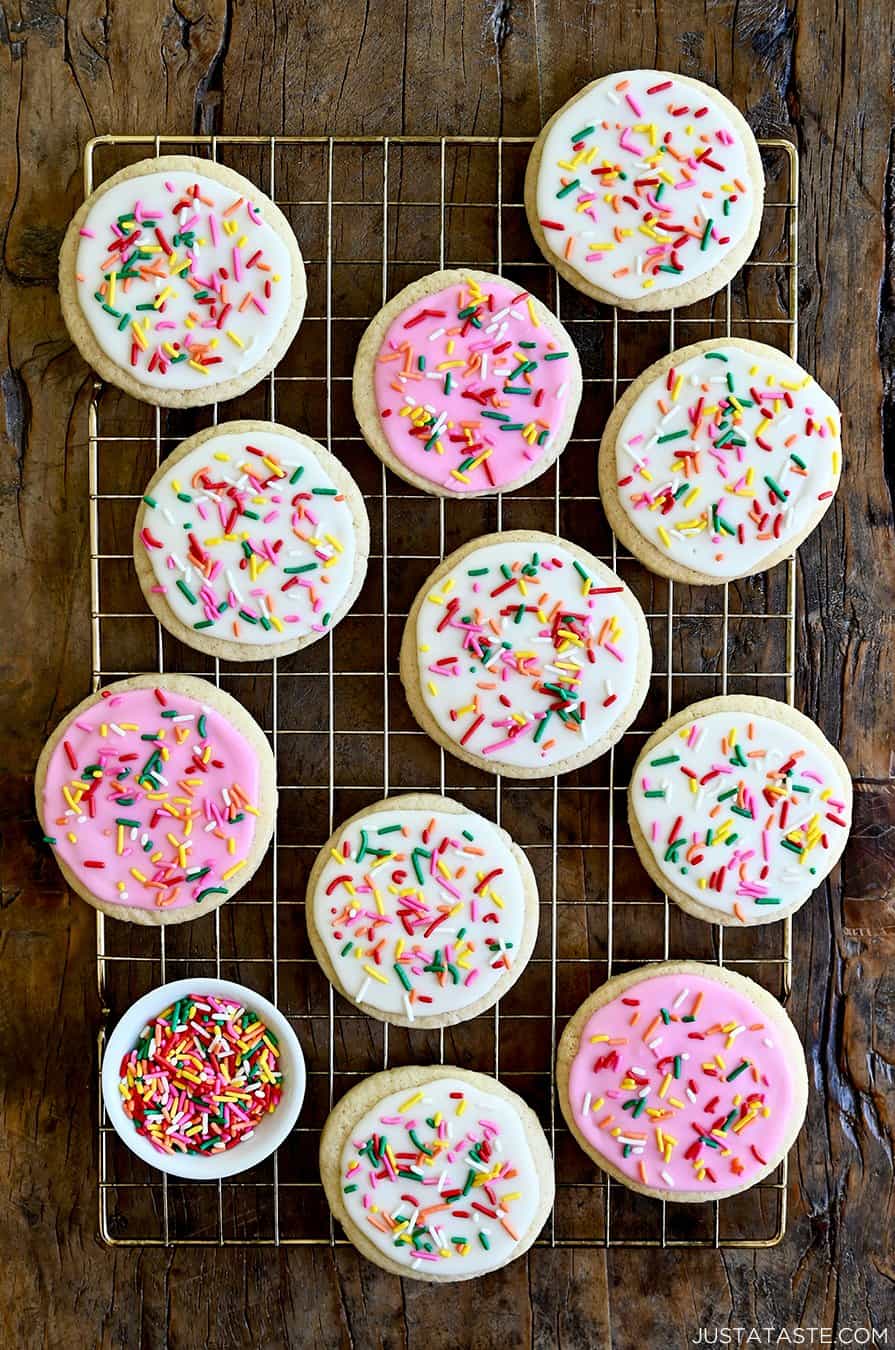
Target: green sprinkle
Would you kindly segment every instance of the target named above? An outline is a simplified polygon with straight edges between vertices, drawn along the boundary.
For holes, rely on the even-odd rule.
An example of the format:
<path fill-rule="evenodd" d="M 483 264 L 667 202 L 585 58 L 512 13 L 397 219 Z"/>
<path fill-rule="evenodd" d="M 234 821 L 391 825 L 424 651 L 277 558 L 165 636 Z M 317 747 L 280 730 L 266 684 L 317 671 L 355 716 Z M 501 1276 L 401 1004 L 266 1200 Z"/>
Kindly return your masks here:
<path fill-rule="evenodd" d="M 658 438 L 658 444 L 662 444 L 682 438 L 687 437 L 690 432 L 686 429 L 666 434 Z"/>
<path fill-rule="evenodd" d="M 567 196 L 577 188 L 580 187 L 580 179 L 576 178 L 559 190 L 556 194 L 557 200 Z"/>
<path fill-rule="evenodd" d="M 194 622 L 193 626 L 195 630 L 204 630 L 214 625 L 214 621 L 210 619 L 204 619 L 206 620 Z"/>
<path fill-rule="evenodd" d="M 298 466 L 290 477 L 290 485 L 293 485 L 298 482 L 304 471 L 304 466 Z"/>
<path fill-rule="evenodd" d="M 729 1082 L 734 1080 L 750 1066 L 750 1061 L 742 1060 L 738 1066 L 728 1074 L 725 1081 Z"/>
<path fill-rule="evenodd" d="M 789 494 L 771 477 L 765 474 L 764 480 L 770 489 L 781 501 L 785 501 Z"/>
<path fill-rule="evenodd" d="M 304 573 L 312 570 L 316 570 L 319 565 L 315 562 L 289 568 L 284 568 L 283 570 L 286 575 L 291 575 Z"/>
<path fill-rule="evenodd" d="M 207 896 L 213 894 L 228 894 L 227 889 L 223 887 L 209 887 L 200 892 L 197 898 L 197 903 L 201 902 Z"/>
<path fill-rule="evenodd" d="M 707 220 L 705 229 L 702 238 L 700 247 L 702 251 L 706 251 L 710 240 L 712 228 L 714 223 L 712 219 Z"/>
<path fill-rule="evenodd" d="M 565 359 L 569 356 L 569 352 L 565 351 L 555 352 L 545 353 L 544 358 L 545 361 L 552 361 L 560 359 Z"/>
<path fill-rule="evenodd" d="M 144 495 L 143 498 L 144 503 L 154 509 L 157 505 L 157 501 L 148 495 Z"/>
<path fill-rule="evenodd" d="M 651 767 L 656 767 L 671 763 L 679 762 L 680 756 L 672 754 L 657 758 L 649 762 Z"/>
<path fill-rule="evenodd" d="M 573 144 L 583 140 L 594 132 L 595 128 L 593 125 L 589 125 L 578 132 L 572 135 L 571 139 Z"/>

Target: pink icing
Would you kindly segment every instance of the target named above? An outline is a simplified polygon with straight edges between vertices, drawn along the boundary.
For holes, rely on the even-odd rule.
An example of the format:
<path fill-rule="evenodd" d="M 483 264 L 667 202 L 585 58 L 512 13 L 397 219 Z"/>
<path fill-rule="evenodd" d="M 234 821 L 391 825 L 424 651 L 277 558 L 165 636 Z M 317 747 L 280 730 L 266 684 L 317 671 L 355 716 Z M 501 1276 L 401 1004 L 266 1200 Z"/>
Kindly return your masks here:
<path fill-rule="evenodd" d="M 725 985 L 688 972 L 643 979 L 594 1013 L 586 1023 L 570 1073 L 569 1098 L 576 1125 L 591 1146 L 628 1177 L 658 1190 L 714 1191 L 746 1185 L 778 1151 L 786 1134 L 795 1095 L 792 1072 L 773 1025 L 748 997 Z M 669 1135 L 674 1142 L 667 1160 L 662 1150 Z M 646 1100 L 635 1119 L 631 1105 Z M 713 1138 L 720 1147 L 699 1142 Z M 633 1141 L 625 1157 L 625 1140 Z"/>
<path fill-rule="evenodd" d="M 98 698 L 95 705 L 69 722 L 49 761 L 43 794 L 42 823 L 60 859 L 97 898 L 140 908 L 180 908 L 197 903 L 208 888 L 236 889 L 256 828 L 260 771 L 257 753 L 224 716 L 189 697 L 163 688 L 134 689 Z M 185 845 L 182 853 L 168 835 Z M 169 758 L 152 761 L 160 750 Z M 91 765 L 104 771 L 98 778 Z"/>
<path fill-rule="evenodd" d="M 573 361 L 566 336 L 537 317 L 527 293 L 506 282 L 482 282 L 483 291 L 472 281 L 428 295 L 401 312 L 389 327 L 374 369 L 374 386 L 383 429 L 393 454 L 412 472 L 455 493 L 497 490 L 530 473 L 550 447 L 566 408 Z"/>

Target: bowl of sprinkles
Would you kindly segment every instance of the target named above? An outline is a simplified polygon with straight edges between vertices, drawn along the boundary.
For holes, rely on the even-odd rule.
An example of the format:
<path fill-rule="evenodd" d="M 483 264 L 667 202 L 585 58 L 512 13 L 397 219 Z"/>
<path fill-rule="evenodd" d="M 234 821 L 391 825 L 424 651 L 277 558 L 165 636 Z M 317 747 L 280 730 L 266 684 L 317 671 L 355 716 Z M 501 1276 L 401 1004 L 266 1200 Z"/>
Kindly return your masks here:
<path fill-rule="evenodd" d="M 632 310 L 656 310 L 689 304 L 715 293 L 743 266 L 759 235 L 764 197 L 764 173 L 756 138 L 738 109 L 713 87 L 680 74 L 651 70 L 634 70 L 608 75 L 589 84 L 549 119 L 533 149 L 526 174 L 525 201 L 530 228 L 543 255 L 571 285 L 595 299 Z"/>
<path fill-rule="evenodd" d="M 268 1157 L 285 1139 L 294 1126 L 302 1106 L 306 1080 L 304 1058 L 297 1038 L 286 1017 L 267 999 L 247 987 L 226 980 L 197 978 L 171 982 L 148 993 L 132 1005 L 109 1036 L 102 1063 L 102 1092 L 106 1115 L 121 1139 L 140 1159 L 164 1172 L 191 1180 L 219 1179 L 245 1171 Z"/>

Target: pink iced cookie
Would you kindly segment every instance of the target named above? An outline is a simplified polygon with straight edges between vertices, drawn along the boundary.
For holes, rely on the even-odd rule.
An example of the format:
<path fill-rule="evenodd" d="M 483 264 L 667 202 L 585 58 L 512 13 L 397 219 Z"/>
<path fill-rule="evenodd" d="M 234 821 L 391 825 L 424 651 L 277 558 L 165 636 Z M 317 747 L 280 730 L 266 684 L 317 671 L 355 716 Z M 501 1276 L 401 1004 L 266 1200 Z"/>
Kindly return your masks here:
<path fill-rule="evenodd" d="M 581 368 L 571 339 L 553 315 L 530 294 L 505 280 L 482 272 L 438 272 L 406 288 L 381 311 L 365 333 L 358 352 L 354 377 L 355 410 L 368 443 L 395 472 L 418 487 L 440 495 L 480 495 L 515 489 L 542 473 L 555 459 L 569 438 L 580 398 Z"/>
<path fill-rule="evenodd" d="M 214 909 L 249 879 L 263 856 L 272 831 L 276 800 L 273 757 L 262 731 L 235 700 L 204 681 L 182 676 L 150 675 L 119 682 L 84 701 L 57 728 L 43 750 L 36 774 L 37 809 L 43 828 L 68 883 L 103 913 L 145 924 L 179 922 Z"/>
<path fill-rule="evenodd" d="M 561 1039 L 557 1070 L 562 1109 L 571 1130 L 589 1156 L 614 1177 L 640 1191 L 673 1200 L 716 1199 L 750 1187 L 773 1170 L 791 1146 L 804 1118 L 808 1082 L 801 1044 L 783 1008 L 759 985 L 730 971 L 693 962 L 674 962 L 642 968 L 611 980 L 581 1006 Z"/>

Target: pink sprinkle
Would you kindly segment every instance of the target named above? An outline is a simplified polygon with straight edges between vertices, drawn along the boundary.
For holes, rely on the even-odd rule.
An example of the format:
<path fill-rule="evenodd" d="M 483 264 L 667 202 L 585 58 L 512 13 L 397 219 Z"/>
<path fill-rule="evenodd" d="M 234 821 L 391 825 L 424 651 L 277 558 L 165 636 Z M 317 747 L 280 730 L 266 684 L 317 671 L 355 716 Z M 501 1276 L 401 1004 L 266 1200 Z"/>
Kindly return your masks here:
<path fill-rule="evenodd" d="M 643 113 L 641 108 L 630 92 L 626 93 L 626 99 L 636 116 L 642 117 Z"/>

